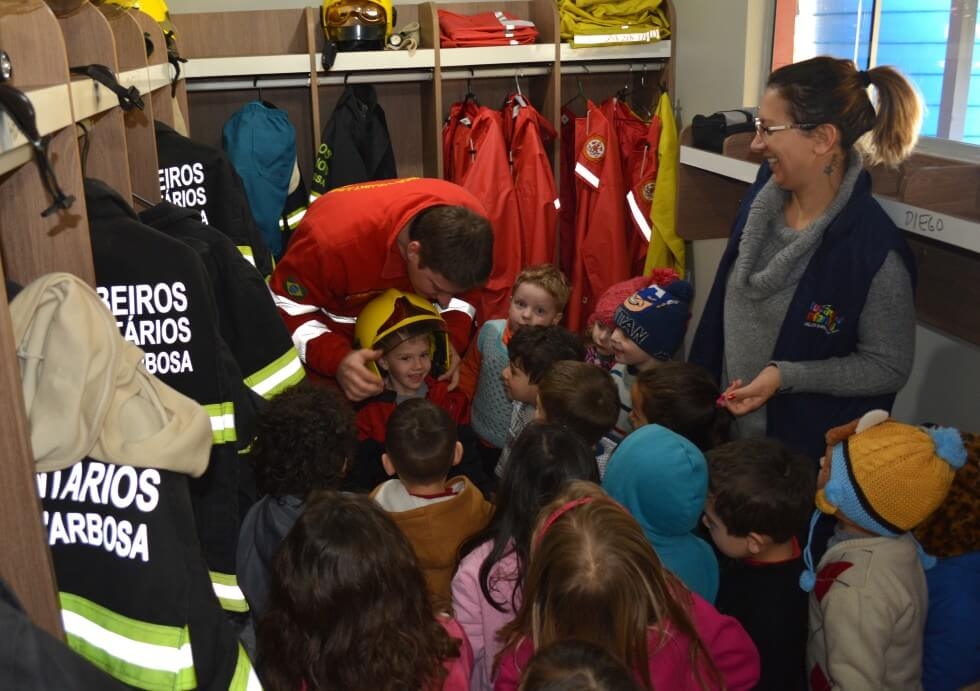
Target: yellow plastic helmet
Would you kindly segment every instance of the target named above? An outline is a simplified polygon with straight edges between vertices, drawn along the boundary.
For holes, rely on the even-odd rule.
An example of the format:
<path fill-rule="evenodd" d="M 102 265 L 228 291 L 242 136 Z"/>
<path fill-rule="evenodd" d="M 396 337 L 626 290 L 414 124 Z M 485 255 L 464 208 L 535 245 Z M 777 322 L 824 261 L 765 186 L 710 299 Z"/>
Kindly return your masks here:
<path fill-rule="evenodd" d="M 419 295 L 389 288 L 363 307 L 356 321 L 354 333 L 354 348 L 380 349 L 387 352 L 404 341 L 419 335 L 433 334 L 430 353 L 432 361 L 432 376 L 438 376 L 448 370 L 450 363 L 450 343 L 445 322 L 430 301 Z M 381 376 L 375 362 L 368 362 L 368 369 Z"/>
<path fill-rule="evenodd" d="M 340 51 L 371 50 L 382 50 L 393 30 L 393 12 L 391 0 L 324 0 L 321 10 L 321 23 L 324 35 L 328 40 L 334 42 Z"/>
<path fill-rule="evenodd" d="M 174 26 L 171 20 L 166 2 L 163 0 L 104 0 L 104 4 L 109 5 L 115 5 L 125 10 L 136 9 L 152 17 L 161 27 L 165 34 L 175 35 Z"/>

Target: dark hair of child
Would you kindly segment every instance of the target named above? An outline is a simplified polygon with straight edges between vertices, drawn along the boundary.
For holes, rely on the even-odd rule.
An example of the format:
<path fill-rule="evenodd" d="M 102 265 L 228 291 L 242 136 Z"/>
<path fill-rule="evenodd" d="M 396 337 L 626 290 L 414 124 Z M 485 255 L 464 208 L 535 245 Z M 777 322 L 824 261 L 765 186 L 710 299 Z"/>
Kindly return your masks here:
<path fill-rule="evenodd" d="M 258 627 L 258 665 L 266 688 L 277 690 L 368 689 L 383 691 L 437 687 L 445 672 L 442 662 L 460 655 L 460 642 L 449 636 L 432 612 L 424 579 L 410 544 L 385 511 L 367 496 L 327 492 L 311 494 L 304 511 L 285 540 L 276 558 L 268 608 Z"/>
<path fill-rule="evenodd" d="M 510 362 L 516 365 L 527 375 L 531 384 L 537 384 L 547 369 L 555 362 L 562 360 L 584 360 L 585 349 L 580 337 L 561 326 L 552 326 L 533 326 L 521 328 L 513 334 L 508 344 L 508 355 Z"/>
<path fill-rule="evenodd" d="M 730 440 L 732 415 L 724 408 L 719 408 L 716 402 L 721 392 L 707 371 L 700 366 L 685 362 L 669 361 L 650 369 L 639 371 L 634 384 L 640 389 L 642 401 L 641 410 L 647 421 L 667 428 L 685 437 L 704 452 Z"/>
<path fill-rule="evenodd" d="M 302 383 L 286 390 L 274 397 L 257 418 L 250 458 L 254 466 L 256 486 L 260 493 L 278 497 L 289 495 L 304 497 L 311 491 L 319 489 L 334 489 L 340 486 L 346 465 L 354 452 L 357 436 L 354 414 L 348 402 L 337 391 L 310 383 Z"/>
<path fill-rule="evenodd" d="M 458 436 L 456 426 L 446 411 L 428 399 L 415 398 L 403 402 L 394 409 L 386 425 L 386 448 L 393 464 L 400 477 L 410 482 L 420 484 L 436 482 L 444 478 L 451 468 Z"/>
<path fill-rule="evenodd" d="M 507 603 L 497 602 L 491 592 L 490 576 L 493 566 L 511 552 L 516 554 L 518 569 L 516 595 L 520 590 L 529 560 L 531 537 L 539 510 L 554 498 L 566 482 L 577 479 L 599 482 L 599 474 L 594 455 L 576 434 L 557 425 L 536 422 L 527 426 L 515 442 L 511 452 L 511 458 L 501 479 L 494 502 L 495 507 L 488 526 L 464 542 L 460 549 L 460 560 L 485 542 L 492 541 L 492 548 L 479 569 L 480 586 L 485 599 L 503 613 Z M 516 601 L 512 597 L 511 610 L 517 611 Z"/>
<path fill-rule="evenodd" d="M 641 687 L 634 679 L 630 670 L 603 647 L 594 643 L 582 640 L 566 639 L 549 645 L 536 652 L 523 673 L 518 691 L 641 691 Z"/>
<path fill-rule="evenodd" d="M 709 471 L 709 490 L 714 502 L 714 511 L 732 536 L 744 537 L 752 532 L 771 537 L 776 544 L 786 542 L 803 531 L 812 512 L 817 485 L 812 461 L 802 454 L 793 451 L 776 439 L 742 439 L 727 443 L 706 453 Z"/>
<path fill-rule="evenodd" d="M 539 397 L 546 421 L 566 427 L 580 435 L 587 445 L 594 446 L 616 423 L 620 408 L 619 396 L 613 378 L 604 370 L 583 362 L 571 361 L 557 361 L 546 371 L 539 384 Z"/>

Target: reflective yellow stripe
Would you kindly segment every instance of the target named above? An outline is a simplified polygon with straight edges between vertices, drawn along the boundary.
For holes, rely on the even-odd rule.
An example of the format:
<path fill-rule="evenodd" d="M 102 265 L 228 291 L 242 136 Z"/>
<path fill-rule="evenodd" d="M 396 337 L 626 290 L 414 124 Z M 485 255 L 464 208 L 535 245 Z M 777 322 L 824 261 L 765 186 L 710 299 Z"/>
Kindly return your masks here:
<path fill-rule="evenodd" d="M 188 627 L 169 626 L 141 621 L 124 616 L 82 597 L 62 591 L 59 595 L 67 641 L 71 648 L 107 673 L 125 683 L 144 689 L 194 689 L 197 685 Z"/>
<path fill-rule="evenodd" d="M 213 571 L 209 571 L 209 575 L 211 580 L 213 589 L 223 609 L 227 611 L 238 612 L 246 612 L 249 608 L 245 597 L 238 585 L 236 576 L 233 574 L 229 574 Z"/>
<path fill-rule="evenodd" d="M 240 245 L 236 247 L 242 255 L 248 262 L 254 266 L 256 266 L 256 264 L 253 251 L 251 247 L 247 245 Z"/>
<path fill-rule="evenodd" d="M 234 405 L 231 401 L 217 404 L 209 404 L 203 406 L 208 413 L 210 418 L 213 437 L 213 444 L 217 445 L 236 441 L 237 437 L 235 425 Z"/>
<path fill-rule="evenodd" d="M 239 652 L 234 674 L 229 686 L 229 691 L 261 691 L 262 687 L 255 673 L 247 654 L 240 643 L 238 647 Z"/>
<path fill-rule="evenodd" d="M 298 383 L 305 377 L 305 372 L 297 350 L 293 347 L 267 366 L 245 378 L 246 385 L 256 393 L 268 399 Z"/>

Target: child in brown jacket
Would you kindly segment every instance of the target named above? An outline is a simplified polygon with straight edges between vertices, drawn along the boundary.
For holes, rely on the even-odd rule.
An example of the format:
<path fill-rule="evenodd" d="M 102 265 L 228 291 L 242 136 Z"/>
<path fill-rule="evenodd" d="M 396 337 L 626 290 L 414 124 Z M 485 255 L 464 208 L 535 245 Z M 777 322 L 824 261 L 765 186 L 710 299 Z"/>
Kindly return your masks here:
<path fill-rule="evenodd" d="M 399 476 L 378 486 L 371 495 L 390 515 L 411 543 L 424 574 L 435 606 L 442 607 L 451 601 L 450 587 L 459 546 L 468 537 L 485 527 L 492 508 L 477 488 L 463 475 L 446 480 L 451 467 L 460 463 L 463 449 L 457 438 L 456 428 L 447 412 L 427 399 L 411 399 L 398 406 L 391 414 L 386 431 L 386 451 L 381 458 L 387 474 Z"/>

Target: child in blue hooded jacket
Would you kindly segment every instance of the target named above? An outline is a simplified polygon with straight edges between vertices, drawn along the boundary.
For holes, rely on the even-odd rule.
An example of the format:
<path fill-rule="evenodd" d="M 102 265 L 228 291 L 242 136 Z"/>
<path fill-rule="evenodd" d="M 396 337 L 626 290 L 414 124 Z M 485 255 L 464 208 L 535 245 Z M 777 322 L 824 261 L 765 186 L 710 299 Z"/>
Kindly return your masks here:
<path fill-rule="evenodd" d="M 691 590 L 713 603 L 717 594 L 719 582 L 719 569 L 716 556 L 710 545 L 694 534 L 706 503 L 708 483 L 707 462 L 702 452 L 686 438 L 660 425 L 652 424 L 643 427 L 628 435 L 617 448 L 610 460 L 601 484 L 610 496 L 624 506 L 639 523 L 663 564 Z"/>

